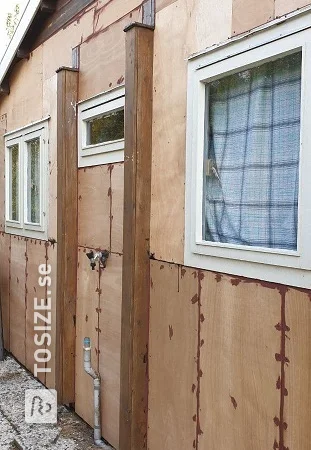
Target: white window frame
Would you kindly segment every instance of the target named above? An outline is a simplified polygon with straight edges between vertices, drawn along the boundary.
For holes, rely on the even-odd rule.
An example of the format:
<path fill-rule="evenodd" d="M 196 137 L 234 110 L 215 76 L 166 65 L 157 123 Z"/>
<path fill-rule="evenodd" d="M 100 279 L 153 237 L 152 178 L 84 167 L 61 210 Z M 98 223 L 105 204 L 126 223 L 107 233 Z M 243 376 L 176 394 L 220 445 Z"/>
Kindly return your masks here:
<path fill-rule="evenodd" d="M 125 107 L 125 86 L 122 86 L 100 94 L 87 100 L 78 103 L 78 167 L 85 167 L 124 161 L 124 138 L 122 139 L 91 145 L 87 145 L 87 123 L 92 119 L 100 116 L 106 113 L 112 112 Z"/>
<path fill-rule="evenodd" d="M 48 161 L 48 117 L 28 126 L 9 132 L 4 135 L 5 139 L 5 201 L 5 232 L 26 237 L 35 238 L 43 240 L 47 240 L 48 208 L 48 176 L 49 172 Z M 28 176 L 27 172 L 28 152 L 28 147 L 27 143 L 36 138 L 40 138 L 40 222 L 37 224 L 28 222 Z M 15 144 L 19 144 L 19 221 L 13 221 L 9 219 L 10 215 L 10 181 L 9 148 Z"/>
<path fill-rule="evenodd" d="M 261 27 L 244 36 L 233 39 L 225 45 L 221 45 L 195 56 L 189 60 L 188 71 L 187 141 L 186 166 L 185 242 L 184 263 L 188 265 L 214 271 L 279 283 L 309 288 L 311 284 L 311 241 L 310 237 L 311 219 L 311 208 L 310 204 L 311 192 L 310 174 L 311 170 L 311 132 L 310 127 L 311 99 L 311 15 L 310 8 L 300 14 L 296 13 L 286 20 L 277 20 L 269 26 Z M 302 54 L 302 71 L 300 169 L 298 215 L 298 232 L 297 251 L 292 251 L 203 241 L 202 227 L 203 215 L 203 186 L 204 180 L 203 171 L 204 149 L 205 111 L 206 102 L 205 89 L 206 83 L 228 75 L 286 55 L 300 50 Z"/>

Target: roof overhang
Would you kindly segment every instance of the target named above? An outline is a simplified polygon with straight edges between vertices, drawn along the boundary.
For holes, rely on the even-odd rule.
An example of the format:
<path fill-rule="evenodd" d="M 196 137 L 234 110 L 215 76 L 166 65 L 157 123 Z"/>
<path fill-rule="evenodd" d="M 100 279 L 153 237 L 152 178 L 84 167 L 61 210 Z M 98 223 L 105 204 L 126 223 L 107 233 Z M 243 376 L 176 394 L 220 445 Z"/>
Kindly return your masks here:
<path fill-rule="evenodd" d="M 0 62 L 0 93 L 9 93 L 9 87 L 8 76 L 12 67 L 17 61 L 28 57 L 30 49 L 23 45 L 27 37 L 30 33 L 32 24 L 36 21 L 44 20 L 47 16 L 55 11 L 56 1 L 40 0 L 29 0 L 20 21 L 10 42 Z"/>

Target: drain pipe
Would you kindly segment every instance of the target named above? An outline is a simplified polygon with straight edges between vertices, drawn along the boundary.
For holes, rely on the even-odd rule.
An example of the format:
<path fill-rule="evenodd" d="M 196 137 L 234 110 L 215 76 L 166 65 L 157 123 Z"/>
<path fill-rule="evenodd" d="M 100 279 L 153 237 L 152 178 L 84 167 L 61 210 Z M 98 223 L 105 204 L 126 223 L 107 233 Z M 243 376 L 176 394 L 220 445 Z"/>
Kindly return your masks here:
<path fill-rule="evenodd" d="M 103 442 L 101 436 L 101 428 L 100 405 L 100 389 L 101 383 L 100 376 L 91 366 L 91 343 L 89 337 L 84 337 L 84 366 L 85 372 L 93 378 L 94 386 L 94 444 L 98 447 L 103 448 L 107 450 L 111 450 L 113 448 Z"/>

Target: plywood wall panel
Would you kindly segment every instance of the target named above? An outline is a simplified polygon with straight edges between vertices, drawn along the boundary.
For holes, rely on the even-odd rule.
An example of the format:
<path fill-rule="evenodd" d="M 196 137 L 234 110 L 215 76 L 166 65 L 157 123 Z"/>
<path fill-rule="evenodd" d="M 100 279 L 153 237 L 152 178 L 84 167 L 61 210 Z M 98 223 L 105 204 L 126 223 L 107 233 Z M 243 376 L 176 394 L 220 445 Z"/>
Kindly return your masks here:
<path fill-rule="evenodd" d="M 26 279 L 25 275 L 26 271 L 26 240 L 23 238 L 12 236 L 11 239 L 11 253 L 10 276 L 10 350 L 15 357 L 23 364 L 25 365 L 26 360 L 25 356 L 26 356 L 25 350 L 26 346 L 25 340 L 26 334 Z"/>
<path fill-rule="evenodd" d="M 178 0 L 156 0 L 155 5 L 156 8 L 156 12 L 158 12 L 175 2 Z"/>
<path fill-rule="evenodd" d="M 101 399 L 102 423 L 102 432 L 105 439 L 117 449 L 119 442 L 119 416 L 120 394 L 120 362 L 121 340 L 121 313 L 122 291 L 122 256 L 116 255 L 110 255 L 108 260 L 106 269 L 101 271 L 100 282 L 99 345 L 100 352 L 99 357 L 99 368 L 102 382 Z"/>
<path fill-rule="evenodd" d="M 200 422 L 203 434 L 199 438 L 199 449 L 214 448 L 236 450 L 246 449 L 259 450 L 273 447 L 278 437 L 278 430 L 273 419 L 279 415 L 280 393 L 276 386 L 281 370 L 280 365 L 275 356 L 280 350 L 281 337 L 276 325 L 281 321 L 281 302 L 278 290 L 266 288 L 254 283 L 248 283 L 202 271 L 201 311 L 202 317 L 200 336 L 202 344 L 200 355 L 200 365 L 202 372 L 200 391 Z"/>
<path fill-rule="evenodd" d="M 122 253 L 123 251 L 123 212 L 124 190 L 124 167 L 123 163 L 121 164 L 114 164 L 113 168 L 111 171 L 111 252 Z"/>
<path fill-rule="evenodd" d="M 199 375 L 196 360 L 198 349 L 198 281 L 197 272 L 192 269 L 180 268 L 176 266 L 151 260 L 151 288 L 149 374 L 150 379 L 149 388 L 149 413 L 148 450 L 190 450 L 196 442 L 197 428 L 196 416 L 197 412 L 197 398 L 194 390 Z"/>
<path fill-rule="evenodd" d="M 56 74 L 43 82 L 43 114 L 45 117 L 50 116 L 49 125 L 49 144 L 48 149 L 49 153 L 48 157 L 49 165 L 49 186 L 48 193 L 49 197 L 48 204 L 48 237 L 57 240 L 57 74 Z"/>
<path fill-rule="evenodd" d="M 286 294 L 285 307 L 286 332 L 285 343 L 285 354 L 288 361 L 285 365 L 285 387 L 287 394 L 284 398 L 284 417 L 287 427 L 284 433 L 285 448 L 306 450 L 310 448 L 311 436 L 311 430 L 310 426 L 311 420 L 311 352 L 310 348 L 311 336 L 311 309 L 310 294 L 300 292 L 291 288 Z"/>
<path fill-rule="evenodd" d="M 274 0 L 233 0 L 232 10 L 233 14 L 232 21 L 232 34 L 238 34 L 251 29 L 262 24 L 266 23 L 274 18 Z"/>
<path fill-rule="evenodd" d="M 66 26 L 49 39 L 43 43 L 43 79 L 46 80 L 52 77 L 57 69 L 62 66 L 72 67 L 72 48 L 73 48 L 81 44 L 86 37 L 93 33 L 94 26 L 93 21 L 95 4 L 92 8 L 88 8 L 88 12 L 77 18 L 77 20 Z"/>
<path fill-rule="evenodd" d="M 104 29 L 118 21 L 123 17 L 127 15 L 138 8 L 143 2 L 143 0 L 113 0 L 113 2 L 105 2 L 102 6 L 100 1 L 95 11 L 94 16 L 94 33 Z"/>
<path fill-rule="evenodd" d="M 278 17 L 293 11 L 309 4 L 310 4 L 310 0 L 275 0 L 275 16 Z"/>
<path fill-rule="evenodd" d="M 232 5 L 231 0 L 226 0 L 222 2 L 215 0 L 208 2 L 201 0 L 197 1 L 177 0 L 156 14 L 156 26 L 154 38 L 154 86 L 153 109 L 153 145 L 152 180 L 151 228 L 151 252 L 155 254 L 156 258 L 177 263 L 183 263 L 184 243 L 184 202 L 186 131 L 187 59 L 192 53 L 228 38 L 231 34 L 231 21 Z"/>
<path fill-rule="evenodd" d="M 15 66 L 10 78 L 10 95 L 4 97 L 1 101 L 1 111 L 7 114 L 7 127 L 8 131 L 27 125 L 34 121 L 42 119 L 43 113 L 43 98 L 42 75 L 43 71 L 42 58 L 42 47 L 40 46 L 30 54 L 29 60 L 22 60 Z"/>
<path fill-rule="evenodd" d="M 141 10 L 135 10 L 134 12 L 126 16 L 117 22 L 112 26 L 99 33 L 89 37 L 89 39 L 84 41 L 80 48 L 80 56 L 81 60 L 79 80 L 79 101 L 84 100 L 97 94 L 115 87 L 124 83 L 125 69 L 125 39 L 123 31 L 124 27 L 130 23 L 141 20 Z"/>
<path fill-rule="evenodd" d="M 1 261 L 0 272 L 0 301 L 2 313 L 3 332 L 4 344 L 5 347 L 8 351 L 10 348 L 10 294 L 9 290 L 10 264 L 10 244 L 11 236 L 2 232 L 0 234 L 0 257 Z"/>
<path fill-rule="evenodd" d="M 43 345 L 37 346 L 34 341 L 34 336 L 37 335 L 39 339 L 42 337 L 43 331 L 34 331 L 34 325 L 47 326 L 47 323 L 41 319 L 35 324 L 34 320 L 35 302 L 35 297 L 37 303 L 46 302 L 46 286 L 40 286 L 39 281 L 39 277 L 41 278 L 39 271 L 39 265 L 46 265 L 46 247 L 44 241 L 29 239 L 26 243 L 27 266 L 26 277 L 26 355 L 25 366 L 30 372 L 34 373 L 34 366 L 36 363 L 39 369 L 45 369 L 45 363 L 37 363 L 35 360 L 35 350 L 45 350 L 45 344 Z M 45 372 L 40 372 L 38 374 L 38 378 L 44 385 L 46 379 Z M 46 311 L 37 311 L 47 318 Z"/>
<path fill-rule="evenodd" d="M 110 175 L 109 166 L 97 166 L 95 167 L 85 168 L 78 170 L 78 242 L 80 246 L 104 249 L 110 249 Z"/>
<path fill-rule="evenodd" d="M 98 269 L 92 272 L 89 261 L 86 255 L 86 250 L 82 248 L 78 248 L 78 269 L 77 292 L 76 333 L 76 383 L 75 390 L 76 394 L 75 405 L 76 412 L 88 423 L 92 426 L 94 425 L 93 385 L 93 381 L 91 377 L 85 373 L 83 365 L 83 343 L 84 337 L 90 337 L 92 349 L 92 365 L 95 370 L 98 370 L 98 318 L 99 296 L 99 276 Z"/>

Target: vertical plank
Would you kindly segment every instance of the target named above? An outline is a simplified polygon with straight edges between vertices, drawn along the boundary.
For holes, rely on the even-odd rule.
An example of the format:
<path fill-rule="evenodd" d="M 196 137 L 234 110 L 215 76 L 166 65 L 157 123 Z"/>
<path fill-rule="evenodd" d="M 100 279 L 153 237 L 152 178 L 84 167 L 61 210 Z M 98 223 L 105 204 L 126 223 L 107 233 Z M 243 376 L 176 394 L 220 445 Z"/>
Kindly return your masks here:
<path fill-rule="evenodd" d="M 311 292 L 307 293 L 300 292 L 294 289 L 290 289 L 286 294 L 286 325 L 285 354 L 288 362 L 285 366 L 285 383 L 286 395 L 284 401 L 284 418 L 287 426 L 284 432 L 285 448 L 294 449 L 309 449 L 311 440 L 311 427 L 310 429 L 311 415 L 310 401 L 311 395 L 311 353 L 310 349 L 311 335 Z"/>
<path fill-rule="evenodd" d="M 209 446 L 213 448 L 236 450 L 246 449 L 259 450 L 266 448 L 274 449 L 278 438 L 278 429 L 274 420 L 279 415 L 280 395 L 277 385 L 280 374 L 280 365 L 275 356 L 279 352 L 281 339 L 277 326 L 281 319 L 281 302 L 278 290 L 266 288 L 254 282 L 245 282 L 225 276 L 204 272 L 202 283 L 200 312 L 202 319 L 199 339 L 202 344 L 200 351 L 200 365 L 202 372 L 200 387 L 200 425 L 202 433 L 199 437 L 199 449 L 203 450 Z"/>
<path fill-rule="evenodd" d="M 256 27 L 269 21 L 274 18 L 274 0 L 262 0 L 258 2 L 257 0 L 233 0 L 232 9 L 232 34 L 238 34 Z"/>
<path fill-rule="evenodd" d="M 77 251 L 77 131 L 76 108 L 78 85 L 78 70 L 62 68 L 58 71 L 57 98 L 57 171 L 58 175 L 57 182 L 58 201 L 57 206 L 57 241 L 58 245 L 57 260 L 58 279 L 57 290 L 57 319 L 56 330 L 57 336 L 56 359 L 56 385 L 60 402 L 67 404 L 74 402 L 75 392 L 75 321 L 76 317 Z"/>
<path fill-rule="evenodd" d="M 126 40 L 126 94 L 125 117 L 125 152 L 124 175 L 124 222 L 122 294 L 122 331 L 121 364 L 120 433 L 120 450 L 134 450 L 146 448 L 148 397 L 148 374 L 147 369 L 149 322 L 149 300 L 150 296 L 149 283 L 150 270 L 149 263 L 151 180 L 151 144 L 153 83 L 152 85 L 153 62 L 153 30 L 148 27 L 135 24 L 127 29 Z"/>
<path fill-rule="evenodd" d="M 5 227 L 5 141 L 3 136 L 6 131 L 7 121 L 7 117 L 5 113 L 4 115 L 0 117 L 0 231 L 4 231 Z"/>
<path fill-rule="evenodd" d="M 193 449 L 196 441 L 196 427 L 197 403 L 194 389 L 197 384 L 197 365 L 196 361 L 198 343 L 197 339 L 198 313 L 198 281 L 197 272 L 189 268 L 180 268 L 176 265 L 155 261 L 151 261 L 150 336 L 149 375 L 150 379 L 149 388 L 148 450 L 170 450 Z"/>
<path fill-rule="evenodd" d="M 11 253 L 10 276 L 10 351 L 21 363 L 25 365 L 25 350 L 26 328 L 26 279 L 25 275 L 26 271 L 26 242 L 24 238 L 13 236 L 11 236 Z"/>
<path fill-rule="evenodd" d="M 123 253 L 123 213 L 124 191 L 124 164 L 115 164 L 111 173 L 111 251 L 117 253 Z"/>
<path fill-rule="evenodd" d="M 10 246 L 11 236 L 2 232 L 0 234 L 0 256 L 1 260 L 0 273 L 0 300 L 2 312 L 2 319 L 3 333 L 4 345 L 5 349 L 10 350 L 10 295 L 9 288 L 10 266 Z"/>
<path fill-rule="evenodd" d="M 307 5 L 310 3 L 310 0 L 275 0 L 275 16 L 278 17 L 288 13 L 294 11 Z"/>
<path fill-rule="evenodd" d="M 37 364 L 39 369 L 45 369 L 45 363 L 37 363 L 35 360 L 35 351 L 38 349 L 45 349 L 45 345 L 37 346 L 34 341 L 35 334 L 40 338 L 44 331 L 34 331 L 35 322 L 34 321 L 34 302 L 36 297 L 39 304 L 43 298 L 44 302 L 46 298 L 46 286 L 40 286 L 38 280 L 40 275 L 38 270 L 39 266 L 46 263 L 46 249 L 44 241 L 29 239 L 26 243 L 26 255 L 27 261 L 26 284 L 26 355 L 25 366 L 30 372 L 34 373 L 34 365 Z M 46 380 L 45 372 L 38 372 L 38 378 L 44 385 Z M 36 325 L 41 326 L 46 326 L 46 324 L 40 319 Z M 47 312 L 43 311 L 37 311 L 45 316 Z"/>
<path fill-rule="evenodd" d="M 93 271 L 90 266 L 89 260 L 86 255 L 86 249 L 78 248 L 78 255 L 77 297 L 77 322 L 76 345 L 76 365 L 75 369 L 76 377 L 75 404 L 75 410 L 84 420 L 92 426 L 94 425 L 93 382 L 92 378 L 84 372 L 83 359 L 83 341 L 84 337 L 90 337 L 92 349 L 92 365 L 95 370 L 98 370 L 98 318 L 99 296 L 99 276 L 98 269 Z"/>
<path fill-rule="evenodd" d="M 101 271 L 100 282 L 99 333 L 99 368 L 102 386 L 101 395 L 102 429 L 102 433 L 104 438 L 117 449 L 119 448 L 119 421 L 120 399 L 120 364 L 121 342 L 121 314 L 122 292 L 122 256 L 116 255 L 110 255 L 108 260 L 106 269 Z"/>
<path fill-rule="evenodd" d="M 78 174 L 78 242 L 80 246 L 104 249 L 110 249 L 110 175 L 108 166 L 96 166 L 94 167 L 79 169 Z"/>

